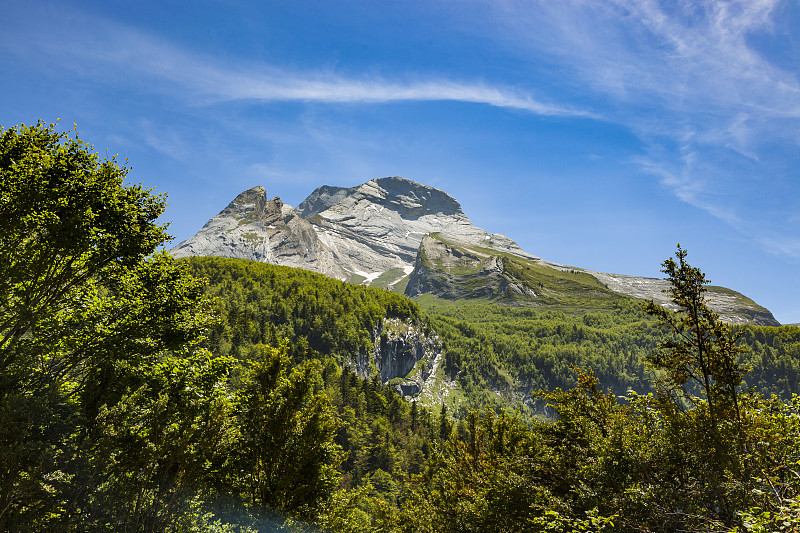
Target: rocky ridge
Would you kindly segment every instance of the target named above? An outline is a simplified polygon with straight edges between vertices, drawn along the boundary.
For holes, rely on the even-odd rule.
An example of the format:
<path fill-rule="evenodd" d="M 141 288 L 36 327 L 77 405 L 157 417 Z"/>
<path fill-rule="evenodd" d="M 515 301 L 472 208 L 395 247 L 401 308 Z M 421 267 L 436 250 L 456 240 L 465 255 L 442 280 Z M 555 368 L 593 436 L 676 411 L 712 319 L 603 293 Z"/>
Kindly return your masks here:
<path fill-rule="evenodd" d="M 383 275 L 382 283 L 390 284 L 410 274 L 423 236 L 428 233 L 442 232 L 462 240 L 528 256 L 515 242 L 503 235 L 489 233 L 472 225 L 457 201 L 443 191 L 402 178 L 393 177 L 372 180 L 358 187 L 348 188 L 324 186 L 317 189 L 294 210 L 277 198 L 267 201 L 266 190 L 259 186 L 242 193 L 222 211 L 214 217 L 194 236 L 171 249 L 174 256 L 210 255 L 248 259 L 304 268 L 343 280 L 370 284 Z"/>
<path fill-rule="evenodd" d="M 179 244 L 170 251 L 176 257 L 199 256 L 215 256 L 245 259 L 307 269 L 323 273 L 333 277 L 341 277 L 345 275 L 332 251 L 324 245 L 309 222 L 297 215 L 292 207 L 285 204 L 277 197 L 267 200 L 265 187 L 257 186 L 241 193 L 223 210 L 207 222 L 195 236 Z"/>
<path fill-rule="evenodd" d="M 511 305 L 544 306 L 578 309 L 588 303 L 603 306 L 604 301 L 610 303 L 621 295 L 643 300 L 652 299 L 665 307 L 674 307 L 664 290 L 669 288 L 668 280 L 611 274 L 558 264 L 540 259 L 509 254 L 432 234 L 423 238 L 415 265 L 407 286 L 406 294 L 413 297 L 428 293 L 444 299 L 455 300 L 480 298 Z M 723 287 L 707 286 L 706 297 L 710 307 L 720 314 L 722 320 L 729 323 L 775 326 L 779 325 L 770 312 L 738 292 Z"/>
<path fill-rule="evenodd" d="M 473 225 L 456 200 L 443 191 L 398 176 L 371 180 L 359 186 L 348 188 L 328 186 L 319 187 L 294 209 L 276 197 L 268 201 L 266 190 L 259 186 L 243 192 L 192 237 L 171 249 L 174 256 L 208 255 L 248 259 L 308 269 L 342 280 L 387 288 L 405 287 L 406 294 L 412 297 L 427 293 L 447 299 L 482 298 L 512 305 L 547 305 L 567 297 L 609 298 L 616 294 L 654 300 L 665 305 L 669 303 L 662 289 L 668 285 L 665 280 L 604 273 L 549 262 L 522 250 L 512 239 L 500 234 L 492 234 Z M 710 306 L 728 322 L 779 325 L 770 312 L 737 292 L 719 287 L 709 287 Z"/>
<path fill-rule="evenodd" d="M 742 294 L 724 287 L 712 286 L 707 286 L 706 298 L 710 307 L 719 314 L 722 321 L 734 324 L 750 324 L 772 326 L 780 325 L 770 312 Z M 619 292 L 638 299 L 650 299 L 667 308 L 678 309 L 671 301 L 667 292 L 670 287 L 668 280 L 597 272 L 586 270 L 613 291 Z"/>

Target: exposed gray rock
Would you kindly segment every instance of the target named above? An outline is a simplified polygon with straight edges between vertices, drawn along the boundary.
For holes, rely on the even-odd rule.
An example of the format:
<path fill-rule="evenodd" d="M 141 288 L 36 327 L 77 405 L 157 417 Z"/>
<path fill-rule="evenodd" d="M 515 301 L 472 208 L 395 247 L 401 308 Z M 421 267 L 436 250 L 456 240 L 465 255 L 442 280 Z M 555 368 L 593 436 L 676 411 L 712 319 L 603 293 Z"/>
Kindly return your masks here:
<path fill-rule="evenodd" d="M 259 261 L 267 261 L 271 256 L 268 240 L 268 233 L 263 217 L 267 207 L 266 190 L 259 186 L 248 190 L 238 195 L 225 209 L 208 221 L 194 237 L 180 243 L 171 250 L 174 256 L 181 257 L 196 255 L 204 256 L 209 255 L 248 259 Z"/>
<path fill-rule="evenodd" d="M 370 279 L 390 269 L 401 269 L 410 272 L 424 234 L 439 232 L 475 244 L 481 243 L 516 253 L 526 254 L 513 241 L 502 235 L 493 235 L 472 225 L 456 200 L 440 190 L 405 179 L 395 177 L 372 180 L 360 186 L 348 189 L 326 187 L 316 190 L 302 205 L 301 212 L 311 216 L 307 219 L 315 225 L 322 240 L 337 253 L 346 270 Z"/>
<path fill-rule="evenodd" d="M 440 348 L 434 339 L 425 335 L 420 326 L 409 321 L 401 321 L 397 319 L 386 319 L 379 323 L 373 355 L 376 365 L 380 373 L 381 381 L 385 383 L 396 377 L 406 377 L 414 368 L 419 361 Z"/>
<path fill-rule="evenodd" d="M 725 288 L 708 285 L 706 295 L 709 307 L 719 314 L 722 321 L 734 324 L 752 324 L 766 326 L 779 326 L 780 324 L 769 311 L 738 292 Z M 667 291 L 671 287 L 666 279 L 649 278 L 615 274 L 610 274 L 586 270 L 585 272 L 592 274 L 610 289 L 639 299 L 652 300 L 665 307 L 675 309 Z"/>
<path fill-rule="evenodd" d="M 268 201 L 264 187 L 256 186 L 238 195 L 225 209 L 208 221 L 196 235 L 178 244 L 170 252 L 176 257 L 201 256 L 217 256 L 246 259 L 314 270 L 340 279 L 346 276 L 333 252 L 319 239 L 313 226 L 295 213 L 292 207 L 283 203 L 278 197 Z"/>
<path fill-rule="evenodd" d="M 492 299 L 503 296 L 508 289 L 520 294 L 533 293 L 531 289 L 515 283 L 505 275 L 504 259 L 498 256 L 466 248 L 460 248 L 426 235 L 421 242 L 418 256 L 406 289 L 406 295 L 412 297 L 430 292 L 440 298 L 452 300 L 467 298 L 481 298 Z M 463 247 L 469 245 L 461 243 Z"/>
<path fill-rule="evenodd" d="M 667 286 L 664 280 L 603 273 L 552 263 L 525 252 L 514 241 L 503 235 L 489 233 L 472 225 L 456 200 L 443 191 L 399 177 L 375 179 L 353 188 L 326 186 L 319 187 L 295 209 L 282 203 L 280 198 L 267 199 L 266 190 L 259 186 L 243 192 L 192 237 L 171 249 L 174 256 L 218 256 L 247 259 L 303 268 L 343 280 L 368 284 L 381 280 L 385 287 L 409 276 L 406 293 L 413 296 L 429 292 L 451 300 L 466 297 L 497 298 L 508 295 L 537 298 L 537 290 L 506 275 L 502 257 L 517 257 L 553 269 L 590 274 L 611 290 L 637 298 L 652 299 L 667 305 L 668 300 L 661 290 Z M 742 295 L 726 289 L 709 287 L 710 306 L 728 322 L 779 325 L 770 313 Z"/>
<path fill-rule="evenodd" d="M 404 383 L 395 385 L 395 389 L 399 395 L 403 396 L 407 396 L 414 397 L 420 394 L 422 388 L 420 384 L 415 382 L 408 383 Z"/>
<path fill-rule="evenodd" d="M 398 378 L 404 378 L 404 382 L 395 384 L 395 388 L 404 396 L 416 396 L 422 391 L 436 369 L 436 361 L 440 361 L 442 356 L 442 344 L 435 332 L 426 332 L 424 326 L 417 322 L 388 317 L 383 319 L 376 327 L 373 333 L 374 347 L 371 353 L 359 353 L 351 362 L 355 367 L 356 373 L 363 378 L 370 378 L 376 371 L 383 383 L 387 383 Z"/>
<path fill-rule="evenodd" d="M 353 188 L 337 187 L 333 186 L 323 185 L 314 191 L 302 202 L 296 207 L 296 211 L 302 218 L 307 218 L 320 213 L 335 205 L 341 201 L 355 189 Z"/>
<path fill-rule="evenodd" d="M 192 238 L 182 242 L 171 251 L 177 257 L 196 255 L 242 258 L 304 268 L 344 280 L 370 283 L 386 271 L 395 270 L 410 275 L 423 235 L 438 232 L 461 240 L 528 256 L 514 241 L 502 235 L 489 233 L 472 225 L 457 201 L 443 191 L 399 177 L 391 177 L 372 180 L 358 187 L 348 188 L 325 186 L 318 188 L 294 210 L 276 198 L 267 202 L 264 187 L 255 187 L 241 194 L 227 207 L 212 219 Z"/>

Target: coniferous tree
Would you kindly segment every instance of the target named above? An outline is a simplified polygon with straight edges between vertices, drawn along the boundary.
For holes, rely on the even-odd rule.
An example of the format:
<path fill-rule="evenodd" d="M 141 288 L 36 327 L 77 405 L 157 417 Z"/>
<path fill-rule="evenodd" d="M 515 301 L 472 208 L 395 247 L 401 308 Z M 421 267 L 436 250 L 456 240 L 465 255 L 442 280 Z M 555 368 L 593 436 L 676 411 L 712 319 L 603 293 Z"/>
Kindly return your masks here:
<path fill-rule="evenodd" d="M 738 355 L 746 350 L 736 345 L 740 333 L 733 333 L 729 325 L 721 321 L 719 315 L 711 310 L 705 297 L 707 280 L 701 271 L 686 261 L 687 252 L 678 245 L 675 259 L 669 258 L 662 263 L 671 286 L 666 291 L 677 310 L 673 311 L 649 301 L 645 310 L 657 318 L 671 334 L 648 358 L 648 362 L 663 374 L 656 382 L 658 402 L 672 446 L 689 450 L 692 461 L 681 465 L 686 481 L 681 489 L 697 506 L 715 510 L 713 514 L 729 525 L 735 518 L 735 497 L 729 489 L 731 484 L 746 484 L 748 477 L 746 439 L 740 402 L 740 387 L 747 368 L 738 362 Z"/>

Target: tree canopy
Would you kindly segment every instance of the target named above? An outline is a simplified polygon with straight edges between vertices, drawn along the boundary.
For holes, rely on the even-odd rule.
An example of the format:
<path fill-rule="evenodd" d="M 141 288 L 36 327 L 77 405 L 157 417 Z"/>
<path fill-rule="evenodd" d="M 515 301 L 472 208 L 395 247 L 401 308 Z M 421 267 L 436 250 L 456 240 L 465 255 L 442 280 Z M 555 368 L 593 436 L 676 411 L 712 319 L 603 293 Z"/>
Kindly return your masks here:
<path fill-rule="evenodd" d="M 177 441 L 161 435 L 176 417 L 208 416 L 209 403 L 191 410 L 192 399 L 175 389 L 175 383 L 192 375 L 199 379 L 191 385 L 203 388 L 202 374 L 213 397 L 215 382 L 226 378 L 225 365 L 206 363 L 210 356 L 196 348 L 212 319 L 201 281 L 188 275 L 184 268 L 158 249 L 169 237 L 157 220 L 165 208 L 165 200 L 139 185 L 125 185 L 127 170 L 114 159 L 101 159 L 78 135 L 59 132 L 54 125 L 39 124 L 5 129 L 0 132 L 0 402 L 0 529 L 33 530 L 72 525 L 76 516 L 103 523 L 161 523 L 146 512 L 170 508 L 163 499 L 174 492 L 201 457 L 174 458 L 170 471 L 164 471 L 164 459 L 181 438 L 212 438 L 220 429 L 204 426 L 169 429 Z M 139 485 L 131 493 L 125 487 L 130 481 Z"/>

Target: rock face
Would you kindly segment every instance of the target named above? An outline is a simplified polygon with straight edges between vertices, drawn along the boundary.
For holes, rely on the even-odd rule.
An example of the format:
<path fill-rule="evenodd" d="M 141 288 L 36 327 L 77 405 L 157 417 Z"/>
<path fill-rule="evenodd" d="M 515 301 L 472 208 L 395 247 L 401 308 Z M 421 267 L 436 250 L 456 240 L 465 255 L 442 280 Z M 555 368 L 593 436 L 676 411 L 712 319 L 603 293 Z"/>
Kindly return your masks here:
<path fill-rule="evenodd" d="M 415 324 L 408 321 L 401 321 L 397 319 L 386 319 L 379 326 L 373 356 L 383 382 L 387 382 L 396 377 L 406 378 L 421 360 L 431 360 L 441 353 L 441 342 L 435 334 L 426 334 L 421 324 Z M 428 376 L 422 375 L 420 381 L 424 381 Z"/>
<path fill-rule="evenodd" d="M 536 296 L 536 292 L 532 289 L 513 282 L 506 274 L 505 260 L 502 256 L 494 255 L 485 249 L 477 250 L 468 248 L 469 244 L 465 243 L 459 246 L 453 241 L 448 242 L 426 235 L 421 242 L 414 270 L 411 275 L 406 290 L 406 296 L 415 297 L 429 292 L 440 298 L 455 300 L 466 298 L 483 298 L 491 300 L 503 297 L 508 291 Z"/>
<path fill-rule="evenodd" d="M 255 187 L 241 194 L 221 212 L 210 220 L 194 237 L 182 242 L 172 249 L 173 256 L 210 255 L 248 259 L 304 268 L 347 281 L 371 283 L 383 275 L 382 283 L 391 284 L 411 273 L 423 235 L 439 231 L 474 244 L 479 243 L 513 253 L 527 255 L 514 241 L 502 235 L 489 233 L 472 225 L 457 201 L 443 191 L 402 178 L 392 177 L 372 180 L 358 187 L 348 188 L 324 186 L 317 189 L 295 209 L 282 203 L 278 197 L 268 201 L 264 187 Z"/>
<path fill-rule="evenodd" d="M 395 318 L 385 318 L 378 323 L 373 334 L 374 346 L 372 352 L 358 354 L 353 361 L 356 373 L 363 378 L 371 377 L 375 368 L 382 382 L 387 383 L 398 378 L 403 378 L 401 382 L 395 384 L 397 391 L 404 396 L 417 396 L 435 369 L 434 362 L 442 357 L 442 344 L 435 332 L 426 332 L 422 324 L 408 320 L 402 320 Z"/>
<path fill-rule="evenodd" d="M 280 198 L 268 199 L 266 190 L 259 186 L 243 192 L 192 237 L 171 249 L 174 256 L 221 256 L 267 262 L 312 270 L 341 280 L 387 288 L 406 286 L 406 294 L 413 297 L 427 292 L 446 299 L 481 298 L 512 305 L 547 305 L 565 298 L 610 298 L 620 294 L 667 304 L 667 300 L 661 289 L 667 286 L 667 281 L 631 276 L 601 273 L 550 262 L 523 251 L 512 239 L 473 226 L 457 201 L 443 191 L 399 177 L 375 179 L 353 188 L 322 186 L 315 190 L 295 209 L 281 202 Z M 710 306 L 728 322 L 779 325 L 770 312 L 740 294 L 720 287 L 709 287 Z M 382 362 L 395 368 L 390 372 L 393 377 L 403 375 L 403 369 L 388 361 Z"/>
<path fill-rule="evenodd" d="M 768 310 L 758 305 L 750 299 L 735 291 L 721 287 L 713 286 L 707 286 L 706 296 L 708 300 L 708 305 L 719 315 L 721 320 L 733 324 L 752 324 L 766 326 L 776 326 L 781 325 Z M 651 299 L 662 306 L 670 308 L 675 308 L 667 294 L 662 291 L 670 287 L 669 282 L 662 279 L 639 277 L 588 271 L 610 289 L 640 299 Z"/>
<path fill-rule="evenodd" d="M 336 255 L 340 263 L 351 278 L 362 277 L 370 282 L 389 270 L 398 270 L 407 276 L 412 269 L 421 240 L 426 233 L 443 232 L 473 242 L 491 242 L 496 246 L 519 253 L 524 253 L 514 242 L 502 235 L 493 235 L 472 225 L 457 201 L 442 191 L 406 179 L 394 177 L 372 180 L 360 186 L 348 189 L 329 187 L 319 188 L 297 207 L 297 213 L 313 224 L 320 238 Z"/>
<path fill-rule="evenodd" d="M 179 244 L 170 251 L 176 257 L 199 256 L 216 256 L 246 259 L 308 269 L 341 278 L 345 275 L 331 250 L 322 243 L 311 224 L 295 213 L 291 206 L 284 205 L 278 197 L 268 201 L 264 187 L 258 186 L 239 194 L 225 209 L 208 221 L 195 236 Z"/>

